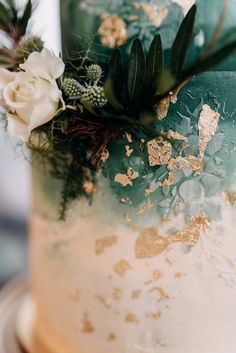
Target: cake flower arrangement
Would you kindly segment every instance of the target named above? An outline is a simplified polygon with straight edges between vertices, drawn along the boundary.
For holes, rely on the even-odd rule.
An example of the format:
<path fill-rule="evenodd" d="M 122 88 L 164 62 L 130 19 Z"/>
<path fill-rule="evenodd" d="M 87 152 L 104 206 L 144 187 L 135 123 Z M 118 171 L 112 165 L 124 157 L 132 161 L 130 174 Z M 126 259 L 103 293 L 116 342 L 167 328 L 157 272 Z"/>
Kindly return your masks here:
<path fill-rule="evenodd" d="M 173 141 L 181 139 L 178 133 L 165 131 L 161 121 L 166 117 L 169 105 L 174 104 L 181 89 L 195 76 L 209 70 L 229 56 L 236 48 L 236 39 L 214 49 L 223 24 L 224 10 L 211 42 L 203 54 L 190 65 L 186 67 L 185 62 L 187 53 L 191 50 L 191 45 L 194 34 L 194 25 L 197 6 L 193 5 L 183 20 L 177 33 L 169 55 L 165 55 L 161 36 L 157 33 L 152 40 L 148 51 L 145 50 L 141 40 L 137 37 L 133 40 L 129 56 L 122 58 L 122 50 L 118 47 L 113 50 L 110 60 L 106 63 L 92 60 L 78 52 L 76 63 L 69 58 L 64 62 L 62 58 L 55 56 L 44 44 L 40 38 L 26 35 L 26 29 L 34 8 L 30 0 L 23 11 L 18 9 L 13 1 L 8 1 L 6 6 L 0 2 L 0 28 L 5 38 L 6 46 L 0 47 L 0 102 L 5 111 L 3 116 L 7 123 L 7 129 L 10 135 L 24 142 L 45 165 L 53 177 L 62 180 L 63 185 L 60 215 L 63 219 L 69 203 L 83 195 L 91 200 L 96 188 L 96 178 L 99 170 L 103 170 L 103 164 L 107 157 L 107 145 L 121 133 L 135 132 L 148 135 L 152 139 L 159 138 L 163 146 L 173 146 Z M 163 148 L 163 159 L 167 152 Z"/>

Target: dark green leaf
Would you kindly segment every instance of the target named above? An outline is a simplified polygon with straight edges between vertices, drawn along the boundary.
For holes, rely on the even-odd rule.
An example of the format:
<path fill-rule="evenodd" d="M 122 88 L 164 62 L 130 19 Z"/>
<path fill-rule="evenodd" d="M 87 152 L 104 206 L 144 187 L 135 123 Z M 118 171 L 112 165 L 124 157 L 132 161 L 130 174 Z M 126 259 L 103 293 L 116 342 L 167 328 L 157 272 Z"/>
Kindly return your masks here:
<path fill-rule="evenodd" d="M 8 6 L 10 10 L 11 14 L 11 21 L 14 27 L 16 24 L 18 15 L 17 14 L 18 11 L 17 10 L 16 5 L 14 0 L 8 0 L 7 3 Z"/>
<path fill-rule="evenodd" d="M 135 102 L 140 96 L 142 92 L 145 77 L 146 67 L 146 60 L 143 48 L 141 41 L 138 38 L 134 40 L 131 50 L 131 56 L 128 71 L 128 80 L 127 85 L 130 102 Z"/>
<path fill-rule="evenodd" d="M 32 12 L 32 4 L 31 0 L 28 0 L 28 1 L 23 14 L 21 18 L 18 21 L 18 25 L 20 29 L 21 33 L 21 35 L 24 35 L 26 31 L 27 26 L 30 18 L 31 18 Z"/>
<path fill-rule="evenodd" d="M 114 87 L 114 83 L 111 78 L 109 78 L 105 81 L 104 88 L 105 94 L 107 99 L 112 106 L 118 111 L 124 110 L 122 105 L 118 100 L 115 93 Z"/>
<path fill-rule="evenodd" d="M 153 89 L 155 92 L 157 89 L 157 84 L 159 80 L 160 73 L 162 72 L 164 63 L 163 52 L 162 43 L 160 35 L 156 35 L 153 40 L 150 47 L 147 57 L 147 64 L 146 77 L 145 79 L 146 83 L 146 87 Z"/>
<path fill-rule="evenodd" d="M 95 110 L 92 106 L 92 104 L 88 102 L 84 101 L 83 100 L 82 104 L 86 109 L 87 110 L 92 114 L 96 116 L 100 116 Z"/>
<path fill-rule="evenodd" d="M 114 51 L 109 64 L 109 76 L 111 76 L 112 77 L 117 75 L 121 68 L 122 60 L 121 53 L 120 49 L 119 49 L 114 50 Z"/>
<path fill-rule="evenodd" d="M 193 5 L 185 17 L 179 29 L 172 47 L 171 54 L 171 68 L 173 73 L 176 74 L 180 71 L 184 63 L 184 62 L 189 45 L 192 37 L 194 26 L 196 12 L 197 8 L 196 5 Z"/>
<path fill-rule="evenodd" d="M 205 59 L 197 63 L 194 67 L 187 71 L 187 76 L 191 76 L 196 75 L 202 72 L 208 71 L 209 70 L 224 60 L 232 54 L 236 49 L 236 40 L 233 41 L 222 48 L 216 51 Z"/>
<path fill-rule="evenodd" d="M 4 31 L 8 33 L 10 30 L 10 19 L 8 11 L 5 6 L 1 3 L 0 4 L 0 28 L 4 30 Z"/>
<path fill-rule="evenodd" d="M 10 61 L 7 57 L 0 55 L 0 67 L 9 67 L 11 66 L 11 62 Z"/>

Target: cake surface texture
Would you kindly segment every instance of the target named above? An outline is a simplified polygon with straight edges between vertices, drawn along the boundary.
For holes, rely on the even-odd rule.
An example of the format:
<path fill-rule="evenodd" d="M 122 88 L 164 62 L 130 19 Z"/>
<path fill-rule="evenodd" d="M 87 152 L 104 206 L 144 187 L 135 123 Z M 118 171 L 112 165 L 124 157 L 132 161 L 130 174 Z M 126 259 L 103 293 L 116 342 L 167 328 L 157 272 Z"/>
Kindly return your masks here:
<path fill-rule="evenodd" d="M 165 134 L 157 137 L 135 129 L 122 130 L 106 147 L 106 153 L 102 156 L 103 166 L 97 185 L 87 182 L 85 189 L 94 196 L 90 204 L 86 199 L 75 200 L 69 208 L 65 222 L 58 220 L 58 192 L 62 185 L 36 168 L 33 172 L 33 211 L 30 224 L 32 276 L 32 294 L 36 310 L 36 317 L 32 353 L 235 353 L 236 341 L 236 237 L 236 71 L 236 56 L 235 54 L 211 70 L 193 78 L 176 94 L 163 101 L 159 108 L 157 126 Z M 181 21 L 193 4 L 195 0 L 124 1 L 62 0 L 61 7 L 63 47 L 65 52 L 77 48 L 79 36 L 84 42 L 91 41 L 90 52 L 106 58 L 116 46 L 120 46 L 124 57 L 130 49 L 130 44 L 135 36 L 139 36 L 147 49 L 156 31 L 161 34 L 167 57 Z M 192 49 L 188 54 L 186 65 L 202 54 L 210 41 L 221 14 L 223 1 L 199 0 L 195 31 Z M 222 36 L 232 27 L 236 14 L 236 0 L 230 0 Z"/>

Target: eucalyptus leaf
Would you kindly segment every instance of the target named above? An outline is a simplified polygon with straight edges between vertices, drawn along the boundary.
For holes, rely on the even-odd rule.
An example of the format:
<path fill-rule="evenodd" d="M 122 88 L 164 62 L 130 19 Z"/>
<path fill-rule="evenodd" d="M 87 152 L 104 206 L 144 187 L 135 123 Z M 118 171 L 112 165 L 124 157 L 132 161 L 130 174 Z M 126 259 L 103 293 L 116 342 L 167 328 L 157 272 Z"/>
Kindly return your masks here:
<path fill-rule="evenodd" d="M 160 36 L 159 34 L 154 37 L 154 38 L 152 42 L 147 56 L 146 77 L 145 79 L 146 87 L 150 87 L 156 91 L 157 87 L 157 83 L 159 80 L 160 73 L 162 72 L 164 63 L 163 50 L 162 45 L 162 41 Z"/>
<path fill-rule="evenodd" d="M 193 33 L 195 19 L 196 13 L 197 8 L 196 5 L 193 5 L 187 14 L 182 22 L 180 27 L 178 31 L 174 42 L 172 47 L 171 54 L 171 68 L 173 73 L 176 74 L 181 70 L 184 63 L 188 48 L 189 48 L 190 43 Z"/>
<path fill-rule="evenodd" d="M 24 35 L 26 31 L 27 26 L 30 18 L 32 14 L 32 4 L 31 0 L 28 0 L 28 1 L 25 8 L 24 12 L 22 16 L 18 21 L 18 25 L 20 29 L 21 33 L 21 35 Z"/>
<path fill-rule="evenodd" d="M 128 69 L 128 80 L 127 85 L 129 97 L 130 102 L 135 102 L 140 96 L 142 92 L 145 77 L 146 69 L 146 60 L 144 51 L 143 46 L 141 42 L 137 37 L 132 44 L 130 61 Z"/>
<path fill-rule="evenodd" d="M 6 7 L 1 3 L 0 4 L 0 28 L 2 28 L 5 32 L 9 33 L 10 29 L 10 20 L 9 13 Z"/>
<path fill-rule="evenodd" d="M 112 77 L 117 75 L 117 74 L 120 70 L 122 63 L 121 51 L 118 47 L 117 49 L 115 49 L 111 58 L 109 65 L 109 76 L 111 76 Z"/>

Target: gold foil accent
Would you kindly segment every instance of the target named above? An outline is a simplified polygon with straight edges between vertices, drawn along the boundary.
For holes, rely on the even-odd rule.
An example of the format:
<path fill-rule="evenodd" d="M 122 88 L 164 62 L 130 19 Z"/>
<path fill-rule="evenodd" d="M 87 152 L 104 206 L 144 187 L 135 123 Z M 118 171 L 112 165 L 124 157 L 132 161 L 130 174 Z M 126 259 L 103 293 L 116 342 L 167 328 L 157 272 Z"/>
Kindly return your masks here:
<path fill-rule="evenodd" d="M 138 210 L 137 215 L 143 215 L 154 207 L 154 204 L 149 202 L 149 203 L 140 209 Z"/>
<path fill-rule="evenodd" d="M 163 278 L 163 272 L 159 270 L 154 270 L 152 276 L 152 277 L 154 281 L 159 280 L 162 276 Z"/>
<path fill-rule="evenodd" d="M 169 186 L 174 184 L 176 179 L 176 174 L 173 172 L 169 172 L 168 177 L 165 181 L 161 182 L 160 181 L 160 186 L 162 187 Z"/>
<path fill-rule="evenodd" d="M 129 213 L 127 211 L 124 216 L 124 224 L 126 225 L 130 225 L 132 221 L 132 220 Z"/>
<path fill-rule="evenodd" d="M 90 181 L 86 181 L 83 186 L 85 192 L 89 194 L 93 194 L 97 192 L 97 188 L 96 188 L 95 184 Z"/>
<path fill-rule="evenodd" d="M 111 332 L 111 334 L 110 332 L 107 338 L 108 341 L 115 341 L 117 338 L 115 334 Z"/>
<path fill-rule="evenodd" d="M 132 313 L 128 313 L 125 317 L 125 322 L 130 323 L 137 324 L 135 325 L 139 324 L 139 320 L 137 319 L 136 315 Z"/>
<path fill-rule="evenodd" d="M 158 137 L 148 142 L 147 145 L 148 154 L 149 162 L 150 166 L 164 165 L 168 163 L 171 157 L 172 151 L 172 147 L 170 143 L 162 137 Z"/>
<path fill-rule="evenodd" d="M 127 157 L 130 157 L 132 154 L 134 150 L 128 145 L 125 146 L 126 152 L 125 153 Z"/>
<path fill-rule="evenodd" d="M 187 143 L 188 142 L 188 138 L 177 132 L 170 130 L 166 133 L 166 135 L 169 139 L 173 139 L 179 141 L 183 141 Z"/>
<path fill-rule="evenodd" d="M 112 292 L 112 298 L 116 301 L 120 301 L 122 298 L 122 290 L 120 288 L 116 287 L 115 287 Z"/>
<path fill-rule="evenodd" d="M 174 261 L 167 257 L 165 259 L 166 263 L 170 266 L 173 266 L 174 265 Z"/>
<path fill-rule="evenodd" d="M 125 135 L 126 137 L 128 142 L 131 143 L 133 142 L 132 135 L 130 133 L 126 132 L 125 131 Z"/>
<path fill-rule="evenodd" d="M 204 154 L 208 143 L 214 136 L 217 130 L 219 120 L 220 116 L 219 113 L 210 108 L 206 103 L 205 105 L 203 105 L 199 120 L 198 126 L 199 130 L 199 147 L 200 157 L 204 158 Z"/>
<path fill-rule="evenodd" d="M 117 244 L 118 237 L 116 235 L 112 235 L 112 236 L 105 237 L 101 239 L 96 240 L 95 247 L 95 253 L 98 255 L 102 254 L 104 252 L 105 248 L 110 247 L 116 244 Z"/>
<path fill-rule="evenodd" d="M 151 318 L 155 320 L 159 320 L 161 317 L 161 311 L 156 311 L 158 312 L 151 312 L 146 314 L 146 317 Z"/>
<path fill-rule="evenodd" d="M 98 33 L 100 35 L 102 44 L 111 48 L 125 44 L 128 38 L 128 36 L 126 26 L 124 21 L 122 18 L 115 14 L 111 15 L 103 14 L 101 17 L 101 24 Z"/>
<path fill-rule="evenodd" d="M 114 270 L 120 277 L 124 277 L 128 270 L 131 270 L 132 268 L 129 263 L 126 259 L 123 259 L 115 265 L 114 266 Z"/>
<path fill-rule="evenodd" d="M 175 233 L 166 237 L 160 236 L 158 233 L 157 228 L 153 227 L 147 228 L 142 231 L 136 241 L 135 248 L 135 253 L 137 258 L 147 258 L 156 256 L 161 254 L 172 244 L 177 242 L 181 242 L 188 245 L 196 245 L 201 235 L 201 231 L 209 227 L 210 223 L 210 219 L 206 215 L 195 216 L 189 217 L 189 223 L 185 226 L 183 230 Z"/>
<path fill-rule="evenodd" d="M 114 181 L 120 184 L 124 187 L 129 185 L 130 186 L 134 185 L 132 181 L 139 177 L 139 173 L 135 171 L 130 167 L 129 166 L 127 173 L 128 174 L 125 174 L 119 173 L 115 175 L 115 177 Z"/>
<path fill-rule="evenodd" d="M 235 206 L 236 204 L 236 194 L 235 192 L 227 191 L 227 190 L 222 193 L 223 198 L 226 202 L 227 203 L 232 206 Z"/>
<path fill-rule="evenodd" d="M 132 299 L 138 299 L 140 296 L 142 292 L 141 290 L 133 290 L 132 294 L 131 298 L 132 296 Z"/>
<path fill-rule="evenodd" d="M 185 276 L 186 275 L 181 272 L 177 272 L 174 274 L 175 278 L 181 278 Z"/>
<path fill-rule="evenodd" d="M 157 291 L 159 293 L 160 297 L 160 300 L 159 298 L 160 302 L 162 300 L 168 300 L 170 299 L 170 295 L 161 287 L 153 287 L 149 292 L 149 293 Z"/>
<path fill-rule="evenodd" d="M 89 313 L 85 312 L 83 320 L 83 327 L 82 332 L 87 333 L 93 333 L 95 330 L 92 324 L 88 314 Z"/>
<path fill-rule="evenodd" d="M 168 8 L 164 7 L 160 7 L 154 4 L 142 3 L 138 2 L 134 2 L 133 5 L 135 9 L 142 9 L 146 14 L 149 18 L 150 21 L 152 25 L 156 27 L 160 27 L 162 23 L 168 15 L 169 11 Z"/>
<path fill-rule="evenodd" d="M 181 170 L 183 171 L 185 167 L 189 168 L 189 169 L 198 174 L 200 174 L 204 166 L 204 162 L 202 158 L 197 157 L 190 155 L 186 157 L 184 157 L 180 156 L 176 158 L 173 158 L 169 161 L 168 168 L 170 170 L 176 169 Z"/>
<path fill-rule="evenodd" d="M 105 308 L 110 309 L 111 307 L 111 305 L 107 303 L 106 299 L 101 295 L 96 295 L 95 297 Z"/>

